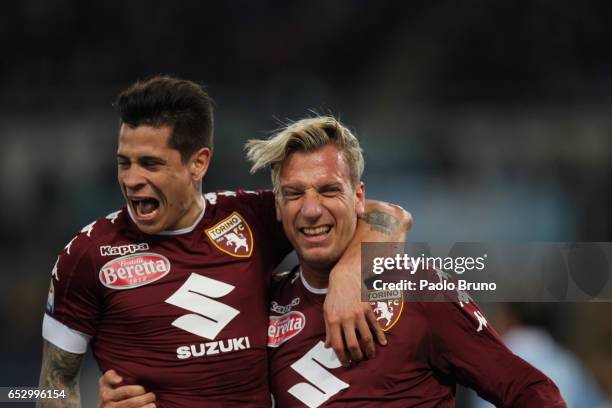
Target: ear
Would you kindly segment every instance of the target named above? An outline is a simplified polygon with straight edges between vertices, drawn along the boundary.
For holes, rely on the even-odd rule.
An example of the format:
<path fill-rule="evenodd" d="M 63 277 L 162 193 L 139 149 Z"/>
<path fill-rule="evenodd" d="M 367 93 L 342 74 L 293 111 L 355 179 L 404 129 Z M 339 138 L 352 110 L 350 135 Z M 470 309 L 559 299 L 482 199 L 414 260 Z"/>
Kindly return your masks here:
<path fill-rule="evenodd" d="M 201 181 L 207 171 L 210 161 L 212 153 L 209 148 L 204 147 L 195 152 L 192 156 L 190 161 L 189 168 L 191 176 L 194 181 Z"/>
<path fill-rule="evenodd" d="M 365 211 L 365 184 L 362 182 L 360 182 L 356 185 L 355 190 L 355 211 L 358 216 L 364 215 Z"/>

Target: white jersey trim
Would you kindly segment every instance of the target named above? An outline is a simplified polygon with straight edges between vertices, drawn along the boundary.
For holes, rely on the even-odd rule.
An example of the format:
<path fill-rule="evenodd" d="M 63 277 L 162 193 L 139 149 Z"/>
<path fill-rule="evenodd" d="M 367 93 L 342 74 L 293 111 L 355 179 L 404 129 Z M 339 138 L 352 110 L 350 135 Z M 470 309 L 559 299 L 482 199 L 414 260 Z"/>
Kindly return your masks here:
<path fill-rule="evenodd" d="M 192 232 L 196 227 L 203 217 L 205 213 L 206 207 L 206 201 L 202 195 L 201 197 L 202 205 L 202 210 L 199 216 L 191 226 L 176 230 L 162 231 L 152 235 L 180 235 Z M 133 223 L 137 224 L 134 218 L 130 205 L 127 205 L 128 213 Z"/>
<path fill-rule="evenodd" d="M 78 354 L 83 354 L 87 351 L 87 347 L 90 340 L 91 336 L 70 328 L 52 317 L 45 313 L 43 320 L 42 334 L 43 338 L 60 348 L 68 352 Z"/>
<path fill-rule="evenodd" d="M 326 294 L 327 292 L 327 288 L 316 288 L 310 285 L 307 281 L 306 281 L 300 267 L 299 276 L 300 274 L 300 279 L 303 285 L 308 291 L 312 293 L 321 295 L 322 294 Z"/>

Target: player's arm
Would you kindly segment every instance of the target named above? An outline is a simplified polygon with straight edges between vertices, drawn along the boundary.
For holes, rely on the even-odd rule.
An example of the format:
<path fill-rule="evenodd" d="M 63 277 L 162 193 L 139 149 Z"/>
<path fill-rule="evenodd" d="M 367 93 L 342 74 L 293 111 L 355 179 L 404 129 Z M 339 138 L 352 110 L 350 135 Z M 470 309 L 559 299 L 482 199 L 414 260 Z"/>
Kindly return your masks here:
<path fill-rule="evenodd" d="M 483 312 L 471 301 L 462 307 L 455 302 L 449 303 L 431 303 L 423 305 L 428 311 L 428 321 L 430 332 L 430 340 L 429 355 L 435 370 L 449 376 L 462 385 L 472 388 L 483 398 L 500 407 L 535 408 L 560 408 L 566 406 L 556 385 L 544 374 L 511 352 L 503 343 L 487 321 Z"/>
<path fill-rule="evenodd" d="M 147 393 L 144 387 L 137 385 L 126 385 L 120 386 L 123 380 L 113 369 L 106 371 L 99 381 L 99 393 L 98 408 L 156 408 L 154 403 L 156 399 L 155 394 L 151 392 Z"/>
<path fill-rule="evenodd" d="M 61 389 L 65 390 L 65 398 L 61 400 L 47 400 L 43 399 L 38 401 L 36 406 L 39 408 L 48 407 L 81 407 L 80 399 L 79 374 L 82 361 L 84 354 L 78 354 L 67 352 L 47 341 L 43 339 L 43 352 L 42 365 L 39 383 L 39 387 L 44 388 L 57 389 Z"/>
<path fill-rule="evenodd" d="M 357 229 L 349 246 L 330 274 L 329 285 L 324 307 L 324 312 L 326 327 L 326 345 L 332 347 L 343 365 L 348 365 L 350 360 L 361 361 L 363 357 L 357 334 L 363 343 L 365 353 L 368 358 L 373 358 L 375 354 L 374 336 L 382 345 L 386 344 L 384 333 L 378 324 L 376 318 L 367 302 L 361 302 L 362 281 L 361 272 L 361 242 L 405 242 L 406 235 L 412 224 L 412 218 L 410 214 L 397 205 L 390 204 L 379 201 L 367 200 L 364 213 L 359 216 Z"/>

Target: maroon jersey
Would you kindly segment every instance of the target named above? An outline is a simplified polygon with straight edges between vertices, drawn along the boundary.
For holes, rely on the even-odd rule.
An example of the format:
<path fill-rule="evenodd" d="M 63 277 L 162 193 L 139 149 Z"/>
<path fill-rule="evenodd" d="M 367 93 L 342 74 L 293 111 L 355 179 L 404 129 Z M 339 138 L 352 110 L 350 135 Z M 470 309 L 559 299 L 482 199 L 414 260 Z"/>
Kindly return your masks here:
<path fill-rule="evenodd" d="M 388 342 L 387 347 L 378 347 L 375 359 L 361 362 L 350 368 L 342 368 L 332 349 L 324 348 L 325 330 L 323 315 L 324 290 L 311 288 L 298 271 L 294 271 L 274 288 L 271 298 L 268 344 L 272 393 L 279 407 L 349 406 L 354 407 L 455 407 L 455 383 L 460 383 L 474 389 L 483 397 L 502 407 L 566 407 L 557 388 L 547 377 L 508 350 L 488 323 L 482 312 L 464 293 L 461 297 L 462 301 L 431 303 L 406 302 L 401 291 L 375 291 L 369 293 L 371 304 L 379 322 L 385 330 Z"/>
<path fill-rule="evenodd" d="M 270 395 L 266 376 L 261 374 L 267 371 L 265 328 L 268 320 L 266 291 L 272 271 L 291 248 L 275 218 L 274 196 L 270 191 L 242 192 L 207 193 L 203 213 L 191 228 L 152 235 L 144 234 L 136 227 L 126 207 L 85 227 L 60 253 L 52 274 L 50 293 L 43 325 L 43 335 L 48 341 L 69 352 L 84 353 L 89 339 L 95 357 L 102 371 L 114 368 L 128 383 L 139 384 L 156 393 L 158 407 L 270 406 Z"/>

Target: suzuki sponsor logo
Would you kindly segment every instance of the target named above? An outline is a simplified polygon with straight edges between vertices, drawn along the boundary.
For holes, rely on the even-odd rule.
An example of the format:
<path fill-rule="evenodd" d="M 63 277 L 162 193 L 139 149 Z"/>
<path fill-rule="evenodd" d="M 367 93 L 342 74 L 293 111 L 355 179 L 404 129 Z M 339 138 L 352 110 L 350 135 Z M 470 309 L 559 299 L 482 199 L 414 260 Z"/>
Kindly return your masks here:
<path fill-rule="evenodd" d="M 250 349 L 250 341 L 248 336 L 243 337 L 234 338 L 197 344 L 181 346 L 177 348 L 177 359 L 183 359 L 215 355 L 236 351 Z"/>
<path fill-rule="evenodd" d="M 162 278 L 170 272 L 171 265 L 168 259 L 164 256 L 154 253 L 142 253 L 129 255 L 114 259 L 106 263 L 101 269 L 99 273 L 99 278 L 102 284 L 107 287 L 113 289 L 129 289 L 145 285 L 156 281 Z"/>
<path fill-rule="evenodd" d="M 306 318 L 300 311 L 293 311 L 281 316 L 269 316 L 268 337 L 267 347 L 278 347 L 283 343 L 294 337 L 302 331 L 305 326 Z"/>
<path fill-rule="evenodd" d="M 139 251 L 145 251 L 150 249 L 148 243 L 139 243 L 137 244 L 131 244 L 119 246 L 110 246 L 108 245 L 99 247 L 101 256 L 122 256 L 128 254 L 132 254 Z"/>

